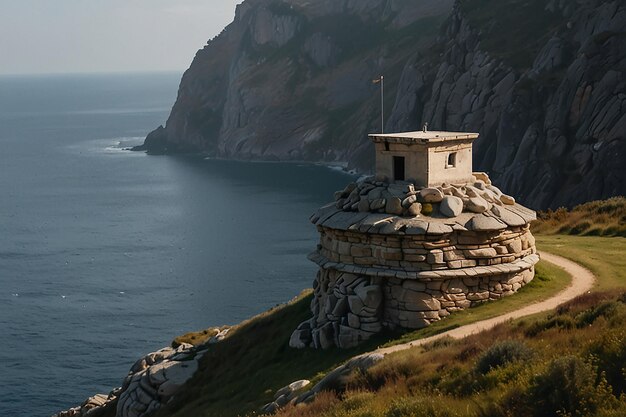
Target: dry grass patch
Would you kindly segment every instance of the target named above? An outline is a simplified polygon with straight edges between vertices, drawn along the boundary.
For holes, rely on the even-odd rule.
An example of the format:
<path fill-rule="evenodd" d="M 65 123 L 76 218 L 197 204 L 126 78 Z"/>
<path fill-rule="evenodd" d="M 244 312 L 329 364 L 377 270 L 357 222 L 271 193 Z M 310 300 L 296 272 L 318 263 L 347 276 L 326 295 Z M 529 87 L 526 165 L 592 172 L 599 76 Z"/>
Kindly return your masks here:
<path fill-rule="evenodd" d="M 310 405 L 286 409 L 277 414 L 282 417 L 308 416 L 337 417 L 393 417 L 398 416 L 501 417 L 524 416 L 539 417 L 561 415 L 575 417 L 626 415 L 626 295 L 607 292 L 602 294 L 581 297 L 566 304 L 553 313 L 500 325 L 493 329 L 461 340 L 443 340 L 425 346 L 391 354 L 366 372 L 354 374 L 346 392 L 323 395 Z M 573 327 L 563 328 L 549 325 L 558 321 L 575 323 Z M 317 414 L 310 413 L 309 407 L 314 407 Z"/>
<path fill-rule="evenodd" d="M 538 220 L 532 223 L 532 231 L 541 234 L 551 234 L 597 236 L 619 236 L 626 237 L 626 197 L 615 197 L 605 200 L 593 201 L 574 207 L 571 211 L 563 208 L 538 212 Z"/>

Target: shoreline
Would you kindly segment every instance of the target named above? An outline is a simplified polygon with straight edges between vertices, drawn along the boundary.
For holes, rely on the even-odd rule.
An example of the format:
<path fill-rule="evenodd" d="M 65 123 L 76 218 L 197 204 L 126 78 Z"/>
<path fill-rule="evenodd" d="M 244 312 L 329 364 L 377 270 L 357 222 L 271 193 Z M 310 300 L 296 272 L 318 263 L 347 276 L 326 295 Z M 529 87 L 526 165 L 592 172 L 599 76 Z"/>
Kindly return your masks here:
<path fill-rule="evenodd" d="M 316 161 L 292 159 L 287 160 L 275 159 L 236 158 L 223 157 L 217 156 L 212 156 L 206 153 L 190 152 L 162 152 L 152 153 L 144 147 L 144 145 L 131 147 L 119 148 L 124 151 L 135 152 L 143 152 L 147 155 L 152 156 L 180 156 L 192 158 L 200 158 L 206 160 L 257 163 L 270 164 L 275 163 L 320 166 L 343 173 L 350 176 L 361 177 L 369 175 L 354 168 L 350 169 L 348 161 Z"/>

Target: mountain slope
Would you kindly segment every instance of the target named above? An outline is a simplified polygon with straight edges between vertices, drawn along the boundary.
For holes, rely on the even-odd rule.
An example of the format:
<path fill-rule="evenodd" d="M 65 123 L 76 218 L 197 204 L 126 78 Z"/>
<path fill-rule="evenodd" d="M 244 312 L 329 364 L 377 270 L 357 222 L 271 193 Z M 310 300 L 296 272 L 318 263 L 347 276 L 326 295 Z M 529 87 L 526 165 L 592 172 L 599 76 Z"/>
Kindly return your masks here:
<path fill-rule="evenodd" d="M 370 81 L 383 73 L 386 79 L 386 131 L 416 129 L 427 121 L 433 129 L 480 131 L 481 135 L 475 146 L 475 168 L 489 172 L 497 184 L 532 208 L 548 208 L 626 194 L 626 172 L 620 164 L 626 154 L 626 31 L 626 5 L 619 1 L 459 0 L 453 5 L 451 0 L 340 0 L 247 0 L 238 7 L 234 22 L 200 51 L 181 81 L 178 97 L 166 125 L 149 134 L 143 148 L 151 152 L 199 152 L 230 158 L 343 162 L 366 173 L 372 167 L 373 151 L 366 134 L 380 129 L 379 88 Z"/>
<path fill-rule="evenodd" d="M 417 92 L 414 96 L 408 95 L 397 106 L 390 121 L 392 130 L 412 128 L 415 124 L 403 122 L 408 100 L 417 97 L 412 108 L 435 127 L 447 130 L 478 131 L 482 134 L 475 146 L 475 169 L 487 171 L 499 186 L 534 208 L 569 206 L 582 202 L 626 193 L 626 173 L 621 164 L 626 154 L 626 31 L 626 4 L 615 1 L 547 2 L 539 0 L 523 1 L 466 0 L 458 3 L 446 30 L 447 41 L 441 48 L 445 51 L 431 83 L 420 83 L 421 74 L 428 74 L 432 67 L 409 65 L 405 71 L 412 75 L 402 77 L 408 82 L 401 89 Z"/>
<path fill-rule="evenodd" d="M 224 157 L 275 159 L 296 159 L 338 161 L 346 160 L 363 146 L 362 136 L 380 124 L 376 86 L 370 81 L 382 73 L 388 74 L 388 85 L 397 84 L 397 78 L 409 56 L 431 44 L 441 23 L 451 10 L 453 1 L 368 0 L 364 1 L 340 0 L 305 1 L 249 0 L 238 6 L 234 22 L 200 51 L 181 81 L 178 97 L 165 128 L 159 128 L 147 137 L 146 146 L 151 152 L 203 152 Z"/>

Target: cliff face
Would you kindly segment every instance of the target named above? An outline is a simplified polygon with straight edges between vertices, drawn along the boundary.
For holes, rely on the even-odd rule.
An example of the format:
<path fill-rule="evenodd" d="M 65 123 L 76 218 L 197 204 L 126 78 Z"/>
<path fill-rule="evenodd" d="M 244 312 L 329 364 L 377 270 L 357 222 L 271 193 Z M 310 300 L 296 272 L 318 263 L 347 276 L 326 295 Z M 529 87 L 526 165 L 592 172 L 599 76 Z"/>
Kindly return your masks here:
<path fill-rule="evenodd" d="M 237 8 L 235 21 L 200 51 L 181 81 L 178 97 L 165 127 L 161 127 L 147 136 L 145 148 L 153 152 L 202 152 L 223 157 L 283 160 L 296 159 L 333 162 L 347 161 L 350 166 L 367 172 L 373 164 L 373 151 L 366 134 L 380 129 L 378 87 L 370 81 L 383 73 L 386 81 L 386 131 L 414 129 L 427 121 L 433 129 L 475 131 L 482 133 L 475 146 L 475 168 L 489 172 L 495 183 L 533 208 L 555 207 L 626 193 L 626 170 L 620 165 L 626 155 L 626 32 L 626 6 L 620 1 L 583 0 L 579 1 L 463 0 L 453 5 L 453 0 L 340 0 L 247 0 Z"/>
<path fill-rule="evenodd" d="M 313 2 L 301 0 L 248 0 L 237 7 L 235 21 L 199 51 L 181 81 L 177 100 L 165 127 L 157 129 L 148 136 L 145 147 L 152 152 L 199 151 L 222 157 L 273 159 L 300 159 L 316 161 L 346 161 L 363 168 L 373 160 L 365 134 L 380 128 L 378 89 L 371 81 L 384 73 L 387 79 L 389 109 L 393 104 L 395 89 L 404 64 L 417 51 L 424 51 L 434 40 L 442 23 L 452 9 L 453 0 L 321 0 Z"/>
<path fill-rule="evenodd" d="M 515 7 L 488 1 L 472 0 L 462 2 L 456 6 L 445 32 L 444 53 L 432 76 L 432 67 L 411 62 L 405 68 L 400 90 L 412 93 L 399 95 L 389 125 L 389 130 L 400 130 L 417 126 L 405 114 L 417 113 L 432 126 L 445 130 L 478 131 L 481 135 L 474 148 L 475 169 L 488 171 L 496 184 L 533 207 L 542 208 L 576 204 L 585 201 L 626 193 L 626 170 L 622 165 L 626 152 L 626 32 L 626 4 L 618 1 L 588 1 L 575 3 L 570 1 L 526 2 Z"/>

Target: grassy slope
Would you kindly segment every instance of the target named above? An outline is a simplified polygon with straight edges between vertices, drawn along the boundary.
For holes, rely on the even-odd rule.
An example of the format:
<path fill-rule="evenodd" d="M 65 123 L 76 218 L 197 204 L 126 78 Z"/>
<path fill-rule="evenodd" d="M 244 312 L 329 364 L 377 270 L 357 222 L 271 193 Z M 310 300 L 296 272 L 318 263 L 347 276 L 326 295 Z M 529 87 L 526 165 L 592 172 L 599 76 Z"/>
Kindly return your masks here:
<path fill-rule="evenodd" d="M 305 408 L 287 409 L 280 413 L 280 417 L 303 416 L 337 417 L 462 416 L 554 416 L 560 406 L 572 416 L 626 416 L 626 277 L 626 239 L 620 237 L 562 236 L 537 236 L 538 248 L 569 258 L 589 268 L 598 278 L 596 290 L 567 304 L 556 312 L 550 312 L 519 320 L 459 341 L 446 340 L 424 348 L 413 349 L 391 355 L 364 375 L 355 375 L 351 390 L 340 396 L 329 392 Z M 503 340 L 514 340 L 532 352 L 531 358 L 511 363 L 485 373 L 477 372 L 477 365 L 489 347 Z M 466 322 L 462 316 L 491 306 L 484 305 L 449 318 Z M 557 272 L 539 269 L 540 274 Z M 506 301 L 515 302 L 515 296 Z M 446 324 L 442 322 L 430 327 Z"/>
<path fill-rule="evenodd" d="M 481 414 L 481 401 L 504 405 L 503 401 L 509 401 L 515 390 L 528 394 L 533 381 L 529 374 L 547 372 L 552 357 L 571 354 L 586 358 L 592 343 L 603 343 L 598 336 L 607 333 L 617 341 L 626 333 L 626 319 L 616 326 L 601 320 L 596 329 L 569 329 L 561 336 L 562 325 L 575 327 L 575 315 L 568 318 L 544 313 L 465 340 L 446 344 L 435 355 L 439 362 L 429 357 L 430 353 L 414 349 L 385 360 L 374 372 L 384 375 L 376 384 L 368 379 L 355 384 L 357 392 L 340 399 L 333 394 L 324 395 L 307 409 L 299 409 L 297 413 L 286 411 L 284 415 L 385 416 L 421 415 L 422 410 L 433 416 L 478 415 L 506 415 L 496 409 L 492 414 Z M 297 379 L 317 379 L 349 357 L 385 344 L 393 344 L 424 337 L 479 320 L 502 314 L 534 301 L 547 298 L 565 286 L 569 280 L 561 269 L 542 261 L 538 266 L 536 279 L 514 296 L 458 313 L 424 330 L 402 334 L 386 334 L 355 350 L 299 351 L 287 348 L 288 337 L 298 323 L 309 317 L 310 294 L 244 323 L 223 342 L 214 346 L 201 365 L 202 369 L 173 403 L 161 411 L 157 416 L 233 416 L 250 414 L 270 400 L 275 390 Z M 626 290 L 626 239 L 588 236 L 543 235 L 536 237 L 539 248 L 577 261 L 592 270 L 599 279 L 596 291 L 610 290 L 614 293 Z M 537 354 L 527 373 L 514 366 L 490 376 L 475 375 L 472 367 L 479 354 L 497 339 L 522 337 Z M 610 225 L 616 222 L 603 214 L 608 204 L 597 203 L 582 209 L 558 214 L 562 222 L 574 225 L 581 219 L 595 218 L 594 224 Z M 478 378 L 479 384 L 488 384 L 464 393 L 456 392 L 453 386 L 466 384 Z M 418 391 L 413 379 L 435 390 L 426 396 L 414 395 Z M 443 369 L 450 372 L 446 377 L 455 383 L 441 381 L 434 369 Z M 589 298 L 580 308 L 592 309 L 599 299 Z M 399 369 L 404 382 L 396 385 Z M 601 397 L 607 393 L 594 391 L 592 395 Z M 548 223 L 541 226 L 545 230 L 554 230 Z M 535 330 L 548 325 L 546 332 Z M 613 397 L 603 397 L 608 405 Z M 492 384 L 501 385 L 497 393 Z M 453 361 L 442 361 L 450 356 Z M 447 406 L 440 405 L 444 398 Z"/>
<path fill-rule="evenodd" d="M 310 316 L 309 306 L 310 295 L 303 296 L 287 305 L 261 315 L 241 325 L 223 342 L 214 346 L 201 363 L 202 371 L 188 383 L 184 393 L 178 396 L 175 402 L 159 412 L 156 416 L 218 416 L 223 417 L 243 415 L 257 410 L 264 404 L 271 401 L 273 393 L 286 384 L 302 378 L 315 380 L 347 359 L 359 353 L 369 351 L 381 345 L 392 344 L 424 337 L 479 320 L 508 312 L 534 301 L 547 298 L 567 285 L 569 278 L 561 269 L 542 261 L 537 267 L 538 277 L 515 296 L 458 313 L 426 329 L 404 334 L 385 334 L 356 349 L 323 351 L 290 349 L 287 345 L 291 333 L 299 323 Z M 189 334 L 186 341 L 193 341 L 193 334 Z"/>
<path fill-rule="evenodd" d="M 600 236 L 619 236 L 626 237 L 626 197 L 615 197 L 607 200 L 594 201 L 579 205 L 570 210 L 561 208 L 554 211 L 550 210 L 538 213 L 538 220 L 533 223 L 533 232 L 541 234 L 554 234 Z"/>
<path fill-rule="evenodd" d="M 310 294 L 298 298 L 287 305 L 272 310 L 242 324 L 226 339 L 221 343 L 214 345 L 199 365 L 202 370 L 189 382 L 183 393 L 177 396 L 176 401 L 159 412 L 156 416 L 218 416 L 222 417 L 235 416 L 256 410 L 271 400 L 275 391 L 285 385 L 297 379 L 314 377 L 321 372 L 326 372 L 355 354 L 373 349 L 381 340 L 372 341 L 356 350 L 341 350 L 319 351 L 310 349 L 304 350 L 296 350 L 288 348 L 288 341 L 291 333 L 299 323 L 310 317 L 309 305 L 311 298 Z"/>
<path fill-rule="evenodd" d="M 423 347 L 392 354 L 363 374 L 353 375 L 348 391 L 342 394 L 327 393 L 305 407 L 286 409 L 279 413 L 279 417 L 401 417 L 438 417 L 554 416 L 558 415 L 576 417 L 625 416 L 626 410 L 626 295 L 617 296 L 605 293 L 593 293 L 576 299 L 552 314 L 501 325 L 489 331 L 457 341 L 445 340 Z"/>
<path fill-rule="evenodd" d="M 581 264 L 589 269 L 599 278 L 596 286 L 598 290 L 603 290 L 626 287 L 626 238 L 619 237 L 609 238 L 605 237 L 548 235 L 536 235 L 538 248 L 565 257 Z"/>

